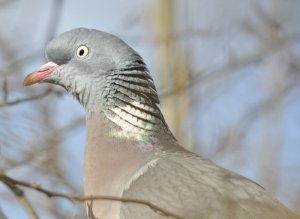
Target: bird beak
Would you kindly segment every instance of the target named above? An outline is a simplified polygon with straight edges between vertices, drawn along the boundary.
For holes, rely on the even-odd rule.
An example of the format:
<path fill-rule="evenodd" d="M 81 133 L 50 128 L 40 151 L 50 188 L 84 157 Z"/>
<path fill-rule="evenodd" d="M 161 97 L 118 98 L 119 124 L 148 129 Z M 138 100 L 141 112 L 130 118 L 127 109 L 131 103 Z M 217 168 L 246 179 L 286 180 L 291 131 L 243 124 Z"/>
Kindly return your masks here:
<path fill-rule="evenodd" d="M 29 86 L 37 83 L 42 81 L 45 77 L 53 73 L 58 66 L 60 66 L 53 62 L 48 62 L 42 66 L 37 70 L 33 72 L 26 76 L 26 77 L 23 82 L 24 87 L 25 86 Z"/>

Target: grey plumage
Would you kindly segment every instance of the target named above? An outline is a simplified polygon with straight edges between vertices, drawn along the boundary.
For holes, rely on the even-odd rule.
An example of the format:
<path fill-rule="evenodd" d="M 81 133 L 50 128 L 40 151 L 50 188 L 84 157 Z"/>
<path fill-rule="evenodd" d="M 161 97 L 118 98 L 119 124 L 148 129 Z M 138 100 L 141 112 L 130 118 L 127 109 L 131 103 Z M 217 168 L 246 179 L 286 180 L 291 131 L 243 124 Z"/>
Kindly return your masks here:
<path fill-rule="evenodd" d="M 87 133 L 84 174 L 85 195 L 108 195 L 145 200 L 187 219 L 214 218 L 298 218 L 295 214 L 269 195 L 261 186 L 237 174 L 216 165 L 212 162 L 186 150 L 179 145 L 168 128 L 158 106 L 159 101 L 153 81 L 143 60 L 136 52 L 120 39 L 110 34 L 95 30 L 80 28 L 65 33 L 51 41 L 46 47 L 46 56 L 51 63 L 46 65 L 40 70 L 29 75 L 24 81 L 25 86 L 40 82 L 45 82 L 57 84 L 64 87 L 77 98 L 87 111 Z M 107 201 L 95 201 L 89 204 L 87 209 L 89 218 L 105 218 L 112 219 L 116 218 L 133 219 L 168 218 L 145 206 Z"/>

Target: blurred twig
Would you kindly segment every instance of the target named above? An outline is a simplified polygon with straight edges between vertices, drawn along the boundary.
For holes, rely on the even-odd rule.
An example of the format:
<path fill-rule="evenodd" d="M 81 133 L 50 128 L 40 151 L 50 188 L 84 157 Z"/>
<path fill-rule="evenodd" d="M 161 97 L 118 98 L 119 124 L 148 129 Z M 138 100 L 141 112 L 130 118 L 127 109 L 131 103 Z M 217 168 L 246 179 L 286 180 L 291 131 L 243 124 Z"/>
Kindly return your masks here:
<path fill-rule="evenodd" d="M 1 209 L 0 207 L 0 219 L 8 219 L 6 215 L 5 215 Z"/>
<path fill-rule="evenodd" d="M 43 93 L 27 97 L 19 99 L 16 99 L 11 101 L 7 101 L 3 100 L 4 101 L 0 102 L 0 107 L 4 107 L 16 105 L 22 103 L 29 101 L 40 99 L 45 97 L 51 94 L 61 95 L 62 93 L 60 91 L 56 91 L 51 88 L 46 89 Z"/>
<path fill-rule="evenodd" d="M 3 180 L 4 184 L 13 192 L 18 199 L 20 203 L 21 203 L 23 207 L 26 211 L 30 219 L 38 219 L 38 217 L 34 209 L 27 198 L 26 197 L 23 191 L 19 188 L 13 183 L 8 180 Z M 1 179 L 2 172 L 0 172 L 0 177 Z"/>
<path fill-rule="evenodd" d="M 34 183 L 31 183 L 14 179 L 8 176 L 3 172 L 0 172 L 0 180 L 6 184 L 12 185 L 15 186 L 21 186 L 33 189 L 44 194 L 50 198 L 53 197 L 58 197 L 67 199 L 71 201 L 81 201 L 79 202 L 85 201 L 104 200 L 121 202 L 126 203 L 132 203 L 147 206 L 153 210 L 154 212 L 158 212 L 164 215 L 165 216 L 173 217 L 179 219 L 185 219 L 182 217 L 177 215 L 147 201 L 137 199 L 123 198 L 111 196 L 86 196 L 74 195 L 70 195 L 63 193 L 48 190 L 43 188 L 39 185 Z"/>
<path fill-rule="evenodd" d="M 41 56 L 42 52 L 40 51 L 36 51 L 34 52 L 29 54 L 23 57 L 13 61 L 10 61 L 14 59 L 10 59 L 10 60 L 9 64 L 8 64 L 1 69 L 0 72 L 7 76 L 8 75 L 20 73 L 21 72 L 15 71 L 15 66 L 19 66 L 23 64 L 31 62 L 35 60 L 39 57 Z"/>
<path fill-rule="evenodd" d="M 61 17 L 63 6 L 64 0 L 54 0 L 52 6 L 52 8 L 50 17 L 49 22 L 47 27 L 46 36 L 46 42 L 50 40 L 55 36 L 58 25 Z"/>
<path fill-rule="evenodd" d="M 17 1 L 15 0 L 1 0 L 0 3 L 0 8 L 3 9 L 4 7 L 9 5 Z"/>
<path fill-rule="evenodd" d="M 2 88 L 3 92 L 3 101 L 6 102 L 8 98 L 8 86 L 7 79 L 8 78 L 4 77 L 3 86 Z"/>
<path fill-rule="evenodd" d="M 172 33 L 168 35 L 161 35 L 157 34 L 152 36 L 144 35 L 134 35 L 136 36 L 121 34 L 123 33 L 116 33 L 120 38 L 127 39 L 128 42 L 143 43 L 155 43 L 154 46 L 159 45 L 159 43 L 163 43 L 167 40 L 178 41 L 201 37 L 202 38 L 208 38 L 217 37 L 221 35 L 220 31 L 208 29 L 185 29 L 185 30 Z"/>
<path fill-rule="evenodd" d="M 165 98 L 171 95 L 178 94 L 200 83 L 209 83 L 212 81 L 220 80 L 218 81 L 224 80 L 231 75 L 240 73 L 238 70 L 245 68 L 251 65 L 257 64 L 265 58 L 281 50 L 286 46 L 288 46 L 291 41 L 289 39 L 294 40 L 300 40 L 300 37 L 295 39 L 295 36 L 298 36 L 298 34 L 290 36 L 286 36 L 285 40 L 281 41 L 279 45 L 275 45 L 272 47 L 262 48 L 262 49 L 251 54 L 247 54 L 246 56 L 241 58 L 238 60 L 233 60 L 232 62 L 228 62 L 226 66 L 222 66 L 210 71 L 204 71 L 197 74 L 191 75 L 190 73 L 190 79 L 185 83 L 180 86 L 176 86 L 175 88 L 167 88 L 163 87 L 158 90 L 161 90 L 160 94 L 160 98 Z"/>

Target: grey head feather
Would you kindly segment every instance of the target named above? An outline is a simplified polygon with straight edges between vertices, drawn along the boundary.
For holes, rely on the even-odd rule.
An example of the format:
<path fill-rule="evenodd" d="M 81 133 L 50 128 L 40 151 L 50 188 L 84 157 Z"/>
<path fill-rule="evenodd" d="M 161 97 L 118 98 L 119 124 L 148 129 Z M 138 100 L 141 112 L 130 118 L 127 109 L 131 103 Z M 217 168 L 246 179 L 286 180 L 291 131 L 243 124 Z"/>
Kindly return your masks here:
<path fill-rule="evenodd" d="M 104 113 L 106 117 L 123 130 L 139 135 L 158 133 L 164 130 L 169 133 L 169 131 L 158 106 L 159 100 L 155 86 L 146 65 L 140 55 L 123 41 L 114 35 L 104 32 L 92 29 L 79 28 L 64 33 L 49 42 L 46 48 L 46 56 L 48 60 L 60 65 L 55 72 L 44 79 L 43 82 L 48 82 L 60 85 L 73 94 L 84 107 L 88 113 L 92 113 L 100 111 Z M 76 53 L 81 46 L 88 48 L 88 54 L 84 57 L 79 57 Z"/>

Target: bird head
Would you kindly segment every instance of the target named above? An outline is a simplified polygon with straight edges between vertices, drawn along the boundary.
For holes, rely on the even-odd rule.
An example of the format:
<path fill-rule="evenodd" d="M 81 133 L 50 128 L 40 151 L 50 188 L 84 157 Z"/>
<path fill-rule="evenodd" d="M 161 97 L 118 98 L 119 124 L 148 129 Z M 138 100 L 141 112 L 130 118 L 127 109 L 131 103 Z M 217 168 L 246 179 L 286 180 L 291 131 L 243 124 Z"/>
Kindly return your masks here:
<path fill-rule="evenodd" d="M 75 96 L 84 106 L 92 95 L 101 95 L 105 89 L 105 85 L 107 85 L 107 77 L 113 75 L 115 71 L 135 67 L 142 67 L 147 71 L 146 67 L 141 57 L 130 47 L 123 41 L 114 35 L 93 29 L 79 28 L 64 33 L 50 41 L 46 46 L 45 53 L 48 62 L 35 71 L 28 75 L 24 80 L 24 87 L 38 83 L 50 83 L 60 85 Z"/>
<path fill-rule="evenodd" d="M 27 86 L 39 83 L 50 83 L 59 85 L 63 87 L 80 101 L 90 116 L 95 112 L 105 113 L 106 118 L 123 131 L 130 132 L 139 137 L 156 135 L 164 130 L 169 131 L 159 108 L 159 101 L 155 86 L 147 68 L 141 56 L 123 41 L 117 37 L 108 33 L 91 29 L 79 28 L 64 33 L 54 39 L 47 44 L 45 53 L 48 62 L 40 68 L 27 76 L 24 80 L 23 85 Z"/>
<path fill-rule="evenodd" d="M 41 68 L 27 76 L 24 81 L 24 85 L 28 86 L 33 84 L 47 82 L 65 86 L 66 81 L 70 76 L 73 80 L 76 77 L 81 80 L 93 79 L 95 77 L 122 66 L 125 62 L 133 61 L 132 58 L 140 58 L 134 50 L 129 47 L 126 43 L 114 35 L 93 29 L 79 28 L 64 33 L 50 41 L 47 45 L 45 51 L 46 58 L 49 62 L 42 66 Z"/>

